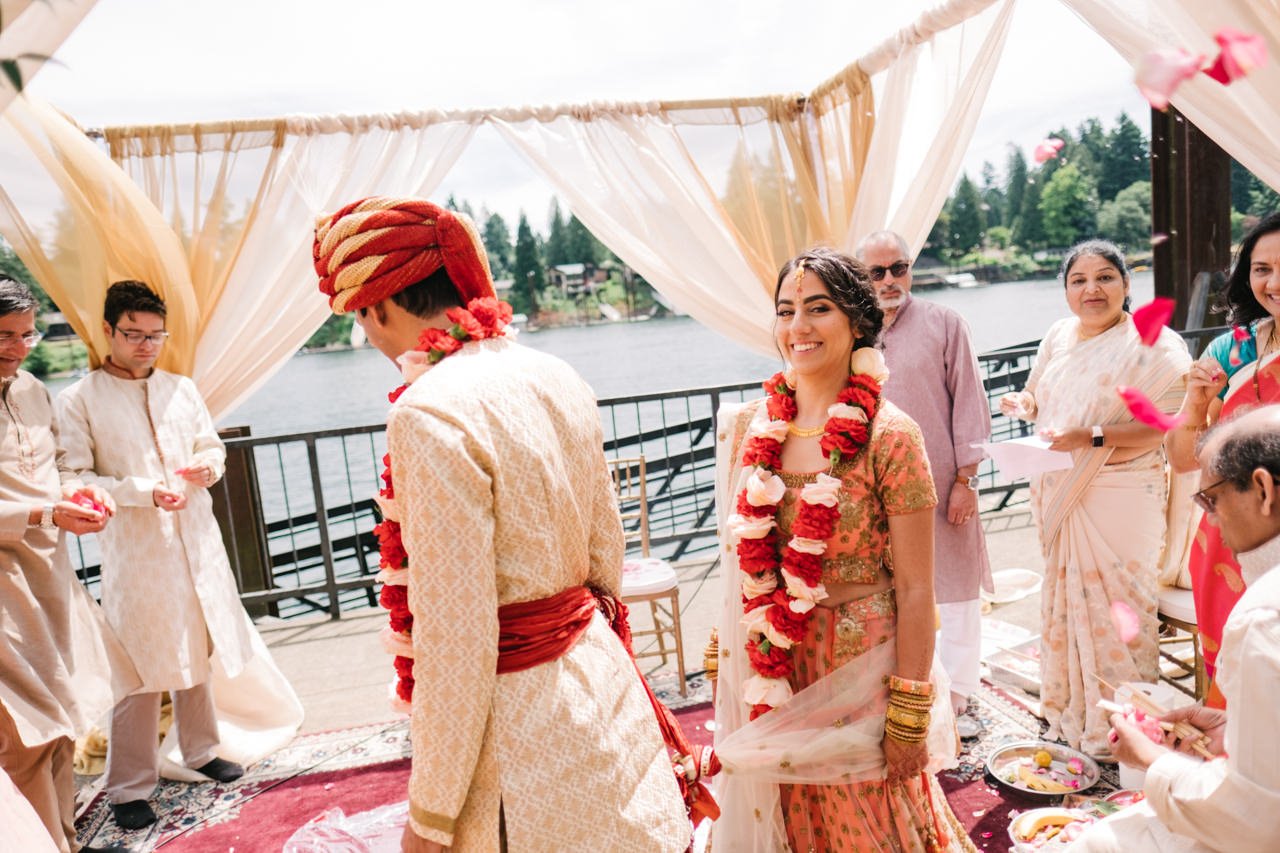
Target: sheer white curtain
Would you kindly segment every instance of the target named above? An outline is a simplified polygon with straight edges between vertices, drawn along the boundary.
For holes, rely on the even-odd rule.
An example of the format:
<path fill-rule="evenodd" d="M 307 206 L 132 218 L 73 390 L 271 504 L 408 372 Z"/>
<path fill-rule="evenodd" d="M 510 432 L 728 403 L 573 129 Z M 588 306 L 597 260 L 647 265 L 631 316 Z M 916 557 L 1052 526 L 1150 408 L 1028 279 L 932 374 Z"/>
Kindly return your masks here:
<path fill-rule="evenodd" d="M 1267 64 L 1225 87 L 1202 73 L 1183 83 L 1170 100 L 1175 107 L 1237 160 L 1273 188 L 1280 190 L 1280 113 L 1280 4 L 1275 0 L 1215 0 L 1211 3 L 1182 0 L 1061 0 L 1114 47 L 1133 66 L 1149 51 L 1163 48 L 1180 48 L 1212 58 L 1219 51 L 1212 35 L 1224 25 L 1264 37 L 1270 54 Z"/>
<path fill-rule="evenodd" d="M 611 104 L 502 112 L 491 118 L 502 134 L 543 173 L 587 227 L 669 299 L 704 324 L 757 352 L 773 353 L 771 296 L 777 269 L 788 256 L 819 242 L 850 248 L 863 233 L 894 226 L 918 246 L 922 242 L 955 177 L 1006 37 L 1014 0 L 953 0 L 943 3 L 809 95 L 695 103 Z M 874 103 L 868 73 L 885 76 Z"/>
<path fill-rule="evenodd" d="M 17 61 L 24 87 L 43 64 L 38 56 L 52 56 L 65 39 L 95 4 L 97 0 L 0 0 L 0 60 Z M 0 76 L 0 113 L 4 110 L 18 93 L 7 76 Z"/>
<path fill-rule="evenodd" d="M 310 250 L 315 218 L 359 197 L 375 194 L 431 195 L 457 160 L 482 118 L 481 114 L 426 112 L 355 117 L 302 117 L 186 127 L 114 128 L 106 131 L 112 157 L 143 188 L 183 243 L 203 310 L 191 371 L 215 418 L 230 411 L 266 381 L 330 315 L 325 300 L 318 294 Z"/>

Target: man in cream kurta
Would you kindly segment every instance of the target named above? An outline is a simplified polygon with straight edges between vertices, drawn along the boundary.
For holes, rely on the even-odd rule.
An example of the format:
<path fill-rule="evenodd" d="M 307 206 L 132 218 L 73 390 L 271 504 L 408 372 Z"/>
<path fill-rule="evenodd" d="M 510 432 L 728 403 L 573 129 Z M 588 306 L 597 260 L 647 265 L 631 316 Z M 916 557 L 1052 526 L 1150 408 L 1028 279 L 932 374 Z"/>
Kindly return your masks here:
<path fill-rule="evenodd" d="M 1209 748 L 1221 757 L 1204 762 L 1184 745 L 1176 752 L 1154 744 L 1119 715 L 1111 717 L 1119 741 L 1113 750 L 1121 762 L 1146 770 L 1144 801 L 1092 827 L 1073 849 L 1084 851 L 1187 853 L 1206 851 L 1249 853 L 1276 850 L 1280 834 L 1280 696 L 1280 406 L 1273 404 L 1216 427 L 1200 453 L 1202 495 L 1210 504 L 1209 518 L 1220 528 L 1224 543 L 1236 552 L 1247 586 L 1225 624 L 1219 656 L 1218 683 L 1227 701 L 1227 711 L 1197 706 L 1176 710 L 1165 719 L 1185 719 L 1209 735 Z"/>
<path fill-rule="evenodd" d="M 204 404 L 190 379 L 153 368 L 165 335 L 163 301 L 140 282 L 117 282 L 108 290 L 104 325 L 112 350 L 104 365 L 61 393 L 58 401 L 66 463 L 86 481 L 104 488 L 118 504 L 118 517 L 102 536 L 103 609 L 142 678 L 142 688 L 115 708 L 104 785 L 118 823 L 131 830 L 156 820 L 147 800 L 159 779 L 159 759 L 156 735 L 162 691 L 173 691 L 175 723 L 185 765 L 221 782 L 238 778 L 243 769 L 214 755 L 219 742 L 209 682 L 215 662 L 230 677 L 240 672 L 252 656 L 251 625 L 242 607 L 207 489 L 222 476 L 226 453 Z"/>
<path fill-rule="evenodd" d="M 69 502 L 83 488 L 63 463 L 56 446 L 57 433 L 50 396 L 41 382 L 18 367 L 38 339 L 34 324 L 35 301 L 25 286 L 0 276 L 0 767 L 34 808 L 58 851 L 75 851 L 73 765 L 75 736 L 88 730 L 120 697 L 136 687 L 139 681 L 123 648 L 115 639 L 102 614 L 76 576 L 68 560 L 65 534 L 95 532 L 106 522 L 101 514 Z M 109 505 L 109 498 L 90 488 L 89 495 Z M 4 841 L 7 827 L 0 823 L 0 842 Z"/>
<path fill-rule="evenodd" d="M 583 635 L 561 656 L 523 670 L 498 675 L 499 606 L 517 602 L 538 602 L 587 583 L 615 596 L 619 593 L 624 545 L 614 491 L 602 451 L 602 432 L 592 391 L 567 364 L 499 337 L 468 343 L 414 381 L 390 410 L 387 434 L 398 520 L 408 561 L 414 683 L 411 707 L 412 760 L 409 820 L 402 843 L 405 851 L 557 853 L 561 851 L 683 851 L 692 832 L 642 681 L 621 642 L 597 611 Z M 415 347 L 423 329 L 446 327 L 445 308 L 494 294 L 486 259 L 468 219 L 421 200 L 374 198 L 350 206 L 320 222 L 315 255 L 332 308 L 353 311 L 370 341 L 391 359 Z M 377 255 L 379 236 L 394 242 L 396 254 Z"/>

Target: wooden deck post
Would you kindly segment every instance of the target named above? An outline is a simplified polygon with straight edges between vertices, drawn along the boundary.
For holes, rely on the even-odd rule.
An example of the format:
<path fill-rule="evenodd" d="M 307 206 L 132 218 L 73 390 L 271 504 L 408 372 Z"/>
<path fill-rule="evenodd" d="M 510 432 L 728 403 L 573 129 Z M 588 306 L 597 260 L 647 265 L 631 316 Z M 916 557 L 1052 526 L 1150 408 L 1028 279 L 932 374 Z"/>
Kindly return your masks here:
<path fill-rule="evenodd" d="M 1174 298 L 1177 304 L 1173 320 L 1173 328 L 1185 328 L 1192 299 L 1192 288 L 1198 274 L 1227 271 L 1231 258 L 1230 210 L 1231 206 L 1230 175 L 1231 160 L 1227 153 L 1170 105 L 1167 111 L 1152 110 L 1151 141 L 1153 260 L 1156 295 Z M 1211 313 L 1199 325 L 1211 325 Z M 1159 235 L 1168 235 L 1160 242 Z"/>

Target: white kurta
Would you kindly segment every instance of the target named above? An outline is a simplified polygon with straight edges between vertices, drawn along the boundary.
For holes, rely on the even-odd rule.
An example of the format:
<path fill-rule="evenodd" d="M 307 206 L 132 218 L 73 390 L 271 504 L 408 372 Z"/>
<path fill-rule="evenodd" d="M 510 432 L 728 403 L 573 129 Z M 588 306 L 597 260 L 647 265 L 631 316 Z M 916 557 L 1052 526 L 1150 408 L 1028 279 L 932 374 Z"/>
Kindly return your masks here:
<path fill-rule="evenodd" d="M 186 484 L 174 471 L 204 462 L 220 477 L 225 463 L 225 450 L 202 399 L 188 378 L 157 370 L 144 380 L 121 379 L 100 368 L 62 392 L 56 402 L 66 465 L 86 481 L 108 490 L 118 505 L 117 515 L 100 536 L 102 552 L 102 606 L 143 681 L 142 692 L 184 689 L 210 679 L 212 655 L 229 677 L 238 674 L 252 656 L 250 623 L 242 607 L 207 489 Z M 155 507 L 151 492 L 158 485 L 187 492 L 187 507 L 173 513 Z"/>
<path fill-rule="evenodd" d="M 684 851 L 692 832 L 656 722 L 634 664 L 600 615 L 562 658 L 522 671 L 496 676 L 499 605 L 545 598 L 588 582 L 618 594 L 624 545 L 616 500 L 603 455 L 598 411 L 590 388 L 564 362 L 502 339 L 468 344 L 422 376 L 399 398 L 387 421 L 396 506 L 409 563 L 409 604 L 413 613 L 414 687 L 411 721 L 413 753 L 409 815 L 416 832 L 459 853 L 499 851 L 499 809 L 503 812 L 508 849 L 522 853 L 573 851 Z"/>

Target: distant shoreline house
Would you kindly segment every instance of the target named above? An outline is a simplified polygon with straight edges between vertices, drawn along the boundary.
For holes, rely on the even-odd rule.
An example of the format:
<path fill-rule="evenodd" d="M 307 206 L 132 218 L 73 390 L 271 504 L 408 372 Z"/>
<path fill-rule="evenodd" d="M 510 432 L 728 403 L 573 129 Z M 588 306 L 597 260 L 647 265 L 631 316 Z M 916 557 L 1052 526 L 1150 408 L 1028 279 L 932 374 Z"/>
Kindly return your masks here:
<path fill-rule="evenodd" d="M 59 312 L 47 312 L 40 315 L 39 319 L 44 328 L 44 339 L 50 341 L 58 341 L 78 338 L 77 334 L 66 320 L 63 314 Z"/>
<path fill-rule="evenodd" d="M 594 294 L 596 287 L 608 281 L 608 271 L 591 264 L 576 263 L 551 266 L 547 271 L 548 286 L 559 288 L 562 297 L 571 298 Z"/>

